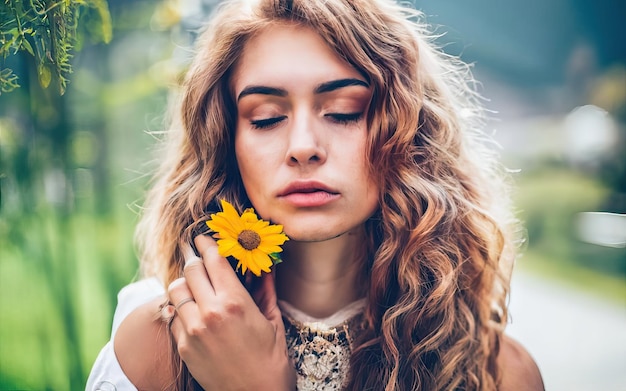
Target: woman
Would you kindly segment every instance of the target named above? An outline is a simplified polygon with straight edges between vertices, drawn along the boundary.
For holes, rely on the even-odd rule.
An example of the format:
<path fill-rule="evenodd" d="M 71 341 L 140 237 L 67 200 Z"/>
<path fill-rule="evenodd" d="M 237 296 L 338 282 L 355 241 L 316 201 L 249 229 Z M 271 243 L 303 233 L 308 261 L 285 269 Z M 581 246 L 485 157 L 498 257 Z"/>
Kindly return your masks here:
<path fill-rule="evenodd" d="M 398 390 L 527 390 L 544 389 L 538 369 L 524 348 L 502 334 L 508 317 L 505 303 L 514 253 L 514 220 L 508 211 L 506 192 L 485 138 L 477 130 L 481 114 L 466 66 L 434 50 L 417 14 L 385 0 L 244 0 L 222 4 L 198 43 L 198 51 L 184 84 L 180 123 L 172 127 L 168 153 L 149 197 L 139 231 L 144 275 L 159 278 L 141 281 L 123 289 L 114 325 L 114 336 L 99 356 L 88 382 L 88 390 L 113 384 L 118 388 L 156 389 L 283 390 L 301 389 Z M 283 263 L 259 279 L 248 274 L 243 286 L 211 236 L 195 234 L 205 221 L 214 219 L 225 199 L 240 211 L 252 207 L 261 218 L 281 225 L 290 239 L 283 245 Z M 161 287 L 168 286 L 166 299 Z"/>

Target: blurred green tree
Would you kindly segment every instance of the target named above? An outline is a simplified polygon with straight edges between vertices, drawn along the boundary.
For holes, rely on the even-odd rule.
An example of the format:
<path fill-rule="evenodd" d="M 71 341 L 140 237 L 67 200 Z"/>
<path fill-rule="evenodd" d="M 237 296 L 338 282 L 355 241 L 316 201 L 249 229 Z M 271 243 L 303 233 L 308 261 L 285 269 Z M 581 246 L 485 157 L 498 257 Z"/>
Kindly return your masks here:
<path fill-rule="evenodd" d="M 67 186 L 72 170 L 70 147 L 76 130 L 71 121 L 66 90 L 72 68 L 71 59 L 86 41 L 109 43 L 112 37 L 112 25 L 107 0 L 2 0 L 0 7 L 0 94 L 16 94 L 13 100 L 4 95 L 3 114 L 13 114 L 2 118 L 1 172 L 0 209 L 6 241 L 3 245 L 5 264 L 3 286 L 19 280 L 24 274 L 35 280 L 40 276 L 47 276 L 36 288 L 26 289 L 50 300 L 45 307 L 41 301 L 31 301 L 28 294 L 23 300 L 9 291 L 2 294 L 21 308 L 28 306 L 33 310 L 3 320 L 9 327 L 2 330 L 3 337 L 20 335 L 20 329 L 27 331 L 29 322 L 36 325 L 31 329 L 40 345 L 30 353 L 48 357 L 41 360 L 40 374 L 29 379 L 12 371 L 11 366 L 19 367 L 23 358 L 22 354 L 2 355 L 1 387 L 67 387 L 78 390 L 84 383 L 86 368 L 81 357 L 84 350 L 80 327 L 81 312 L 76 300 L 80 296 L 76 277 L 77 257 L 73 247 L 77 240 L 71 220 L 72 194 Z M 28 222 L 43 225 L 51 224 L 53 232 L 62 233 L 61 237 L 43 232 L 33 236 L 33 230 L 25 229 Z M 67 363 L 65 384 L 59 383 L 53 368 L 61 362 Z M 60 342 L 65 348 L 63 356 L 51 361 L 50 354 Z M 20 268 L 16 268 L 9 255 L 21 256 Z M 59 319 L 60 327 L 56 329 L 45 325 Z M 43 309 L 48 306 L 52 308 L 53 315 Z M 6 362 L 14 363 L 7 368 Z"/>
<path fill-rule="evenodd" d="M 36 66 L 38 79 L 41 86 L 47 88 L 53 79 L 61 96 L 65 91 L 69 75 L 72 71 L 70 60 L 73 52 L 81 41 L 78 36 L 86 31 L 92 38 L 96 37 L 106 43 L 110 42 L 112 35 L 112 23 L 106 0 L 34 0 L 26 2 L 19 0 L 4 0 L 0 5 L 0 56 L 3 62 L 0 72 L 0 93 L 9 92 L 19 86 L 18 77 L 11 68 L 6 67 L 4 63 L 9 55 L 24 52 L 31 54 Z M 97 11 L 97 21 L 87 12 L 87 17 L 79 22 L 83 10 L 91 8 Z"/>
<path fill-rule="evenodd" d="M 608 111 L 616 121 L 616 138 L 614 148 L 599 161 L 598 177 L 612 190 L 603 206 L 606 211 L 617 213 L 626 214 L 626 86 L 626 62 L 614 64 L 598 77 L 591 90 L 589 100 L 594 104 Z M 626 262 L 624 266 L 626 271 Z"/>
<path fill-rule="evenodd" d="M 139 137 L 144 135 L 146 115 L 155 111 L 162 113 L 165 100 L 164 85 L 157 83 L 148 65 L 170 56 L 172 47 L 167 30 L 151 32 L 152 13 L 160 3 L 147 0 L 0 0 L 0 191 L 0 314 L 0 389 L 83 389 L 87 374 L 97 352 L 108 338 L 117 290 L 130 281 L 137 269 L 132 242 L 133 215 L 125 206 L 128 198 L 136 196 L 127 187 L 110 185 L 123 182 L 116 173 L 131 166 L 123 156 L 134 156 L 147 142 Z M 148 47 L 158 47 L 149 57 Z M 137 181 L 131 190 L 141 186 Z"/>

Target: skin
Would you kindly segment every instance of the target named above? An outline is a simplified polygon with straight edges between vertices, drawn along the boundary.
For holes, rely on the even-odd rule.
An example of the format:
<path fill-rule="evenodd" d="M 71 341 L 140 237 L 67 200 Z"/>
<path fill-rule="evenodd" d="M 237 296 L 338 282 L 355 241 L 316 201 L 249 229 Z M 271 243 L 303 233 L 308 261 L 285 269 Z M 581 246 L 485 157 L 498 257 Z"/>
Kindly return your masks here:
<path fill-rule="evenodd" d="M 378 203 L 378 187 L 370 177 L 364 155 L 368 132 L 365 119 L 365 113 L 371 99 L 371 92 L 365 79 L 352 67 L 336 55 L 315 32 L 310 29 L 276 26 L 253 38 L 247 45 L 234 74 L 233 81 L 238 113 L 235 142 L 235 151 L 241 177 L 250 200 L 261 216 L 283 225 L 286 233 L 295 241 L 322 242 L 342 235 L 357 228 L 376 210 Z M 316 182 L 311 187 L 328 187 L 331 191 L 307 193 L 297 191 L 288 196 L 281 193 L 291 184 L 306 183 L 310 181 Z M 318 193 L 320 197 L 330 199 L 326 204 L 309 206 L 306 197 L 315 199 Z"/>
<path fill-rule="evenodd" d="M 284 329 L 276 302 L 276 291 L 271 277 L 266 274 L 260 292 L 252 298 L 240 285 L 234 272 L 226 260 L 217 253 L 215 242 L 210 237 L 200 236 L 194 241 L 202 256 L 202 262 L 191 261 L 184 271 L 185 277 L 175 281 L 168 289 L 168 298 L 173 303 L 180 303 L 184 298 L 193 297 L 199 301 L 186 303 L 175 312 L 170 306 L 164 316 L 175 315 L 171 330 L 181 356 L 196 379 L 205 389 L 236 390 L 295 390 L 295 374 L 287 356 L 285 345 Z M 159 297 L 135 309 L 121 324 L 114 338 L 114 349 L 121 367 L 128 378 L 140 390 L 167 390 L 177 375 L 172 369 L 170 344 L 166 333 L 170 332 L 161 319 L 159 308 L 166 298 Z M 497 362 L 502 372 L 501 391 L 545 390 L 538 367 L 527 351 L 517 342 L 505 335 Z M 214 286 L 210 281 L 220 282 Z"/>
<path fill-rule="evenodd" d="M 246 44 L 231 81 L 237 102 L 236 155 L 243 183 L 254 207 L 263 218 L 282 224 L 291 239 L 284 247 L 284 261 L 273 275 L 264 275 L 260 290 L 253 297 L 242 287 L 228 262 L 218 254 L 214 240 L 201 235 L 194 240 L 202 258 L 189 254 L 183 277 L 168 287 L 168 299 L 175 304 L 193 296 L 194 300 L 183 305 L 175 313 L 171 306 L 164 315 L 174 315 L 171 330 L 179 352 L 194 377 L 206 389 L 235 390 L 295 390 L 295 373 L 289 361 L 277 297 L 287 301 L 304 312 L 317 317 L 327 316 L 362 296 L 357 279 L 363 238 L 363 224 L 378 207 L 378 187 L 370 178 L 364 155 L 367 133 L 364 117 L 355 114 L 366 112 L 371 98 L 371 90 L 361 75 L 332 51 L 312 29 L 278 24 L 258 34 Z M 158 315 L 163 298 L 158 298 L 134 310 L 122 323 L 114 339 L 114 348 L 122 369 L 138 389 L 155 390 L 167 389 L 176 373 L 171 369 L 168 330 Z M 535 362 L 519 344 L 505 336 L 498 361 L 503 373 L 502 390 L 542 390 L 543 386 Z M 295 182 L 297 191 L 285 193 Z"/>
<path fill-rule="evenodd" d="M 284 262 L 277 275 L 279 297 L 313 316 L 327 316 L 360 297 L 356 282 L 360 260 L 355 257 L 363 240 L 363 224 L 378 208 L 378 188 L 369 175 L 365 154 L 368 131 L 365 116 L 371 97 L 371 90 L 362 75 L 331 50 L 312 29 L 278 25 L 261 33 L 248 42 L 234 73 L 232 83 L 238 110 L 235 149 L 239 169 L 247 194 L 258 213 L 264 218 L 283 225 L 285 231 L 291 240 L 285 244 Z M 290 186 L 307 186 L 285 195 Z"/>
<path fill-rule="evenodd" d="M 295 373 L 287 354 L 284 326 L 276 302 L 276 296 L 272 275 L 265 275 L 260 290 L 252 297 L 241 284 L 227 260 L 219 255 L 215 241 L 209 237 L 199 236 L 194 241 L 202 258 L 190 256 L 184 270 L 184 277 L 174 281 L 168 288 L 168 299 L 177 305 L 190 297 L 195 299 L 177 307 L 171 306 L 160 312 L 158 307 L 166 298 L 158 298 L 138 308 L 122 322 L 114 338 L 114 349 L 121 367 L 131 382 L 140 390 L 168 390 L 176 376 L 171 364 L 171 354 L 167 327 L 159 315 L 174 316 L 171 326 L 171 333 L 175 340 L 178 351 L 194 378 L 207 390 L 295 390 Z"/>

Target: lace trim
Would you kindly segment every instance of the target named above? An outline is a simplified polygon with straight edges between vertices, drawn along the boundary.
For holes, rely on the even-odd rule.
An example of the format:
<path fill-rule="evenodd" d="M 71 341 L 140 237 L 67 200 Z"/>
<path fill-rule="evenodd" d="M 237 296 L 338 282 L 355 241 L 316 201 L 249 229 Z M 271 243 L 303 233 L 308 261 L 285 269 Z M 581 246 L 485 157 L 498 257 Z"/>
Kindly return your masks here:
<path fill-rule="evenodd" d="M 291 314 L 295 314 L 301 319 L 302 311 L 293 312 L 294 307 L 286 308 L 282 302 L 283 318 L 286 330 L 287 347 L 297 373 L 297 390 L 302 391 L 339 390 L 343 388 L 349 368 L 349 363 L 354 340 L 364 328 L 364 317 L 361 311 L 365 303 L 363 299 L 350 305 L 337 314 L 349 314 L 350 318 L 333 316 L 325 319 L 344 319 L 341 323 L 331 326 L 322 319 L 317 319 L 305 316 L 310 322 L 304 322 L 295 319 Z"/>

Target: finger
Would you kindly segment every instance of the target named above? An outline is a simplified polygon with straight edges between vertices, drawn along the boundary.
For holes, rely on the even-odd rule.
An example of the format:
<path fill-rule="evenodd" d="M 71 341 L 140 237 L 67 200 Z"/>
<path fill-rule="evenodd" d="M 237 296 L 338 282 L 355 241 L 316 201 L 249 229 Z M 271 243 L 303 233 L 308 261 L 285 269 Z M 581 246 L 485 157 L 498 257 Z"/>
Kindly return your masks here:
<path fill-rule="evenodd" d="M 265 274 L 261 276 L 258 288 L 254 291 L 253 296 L 255 302 L 263 314 L 269 319 L 270 316 L 275 315 L 275 312 L 278 308 L 277 301 L 277 297 L 274 278 L 273 274 Z M 278 312 L 280 314 L 279 309 Z"/>
<path fill-rule="evenodd" d="M 172 319 L 169 326 L 172 337 L 175 342 L 176 346 L 177 346 L 183 341 L 187 340 L 188 338 L 182 316 L 176 314 L 174 308 L 173 310 L 175 314 Z"/>
<path fill-rule="evenodd" d="M 175 310 L 174 306 L 170 302 L 168 298 L 167 301 L 163 303 L 159 306 L 160 310 L 160 314 L 161 320 L 165 323 L 170 323 L 172 319 L 173 319 L 175 314 Z"/>
<path fill-rule="evenodd" d="M 194 297 L 200 306 L 206 305 L 205 301 L 215 295 L 215 292 L 208 275 L 203 259 L 195 255 L 190 245 L 185 251 L 185 258 L 184 275 L 186 279 L 186 282 Z"/>
<path fill-rule="evenodd" d="M 174 316 L 170 324 L 170 332 L 176 343 L 177 345 L 181 340 L 182 337 L 183 339 L 184 327 L 182 321 L 179 317 Z"/>
<path fill-rule="evenodd" d="M 274 274 L 264 274 L 261 278 L 261 284 L 254 294 L 254 300 L 266 319 L 275 324 L 282 327 L 283 325 L 282 315 L 278 306 L 278 298 L 276 294 L 276 286 L 274 282 Z"/>
<path fill-rule="evenodd" d="M 198 309 L 193 294 L 187 285 L 186 278 L 182 277 L 173 281 L 168 288 L 168 297 L 174 308 L 175 313 L 174 320 L 180 319 L 184 325 L 198 313 Z"/>
<path fill-rule="evenodd" d="M 286 334 L 285 327 L 280 309 L 277 302 L 277 296 L 275 286 L 275 281 L 274 274 L 264 274 L 260 279 L 260 286 L 254 295 L 254 299 L 261 312 L 273 327 L 276 339 L 284 348 L 286 355 L 287 353 L 287 349 L 285 335 Z"/>
<path fill-rule="evenodd" d="M 239 280 L 235 272 L 226 259 L 219 254 L 217 244 L 214 239 L 205 235 L 199 235 L 194 240 L 196 247 L 202 256 L 205 267 L 212 285 L 216 293 L 222 290 L 232 290 L 237 291 L 241 290 L 245 291 L 245 289 Z"/>

